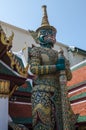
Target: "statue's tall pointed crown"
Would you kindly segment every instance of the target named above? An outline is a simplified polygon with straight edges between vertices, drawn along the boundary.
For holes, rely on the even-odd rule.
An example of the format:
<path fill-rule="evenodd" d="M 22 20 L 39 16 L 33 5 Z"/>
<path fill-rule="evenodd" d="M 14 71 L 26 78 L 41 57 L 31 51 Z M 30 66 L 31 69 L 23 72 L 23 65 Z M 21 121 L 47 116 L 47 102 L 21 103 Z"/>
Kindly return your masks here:
<path fill-rule="evenodd" d="M 43 14 L 41 26 L 49 26 L 48 15 L 47 17 L 46 5 L 44 5 L 42 6 Z"/>
<path fill-rule="evenodd" d="M 42 7 L 43 14 L 42 18 L 41 27 L 40 27 L 35 31 L 37 32 L 42 29 L 51 29 L 55 31 L 56 32 L 57 32 L 55 28 L 52 26 L 50 26 L 48 19 L 47 11 L 47 7 L 48 6 L 44 5 Z"/>

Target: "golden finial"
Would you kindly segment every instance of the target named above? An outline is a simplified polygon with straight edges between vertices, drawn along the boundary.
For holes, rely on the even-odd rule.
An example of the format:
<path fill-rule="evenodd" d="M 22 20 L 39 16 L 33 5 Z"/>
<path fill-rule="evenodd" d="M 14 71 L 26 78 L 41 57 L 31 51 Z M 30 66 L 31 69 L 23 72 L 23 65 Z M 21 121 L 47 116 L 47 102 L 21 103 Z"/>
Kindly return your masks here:
<path fill-rule="evenodd" d="M 47 17 L 47 12 L 46 7 L 47 9 L 46 5 L 44 5 L 42 6 L 43 14 L 41 26 L 49 26 L 48 15 Z"/>
<path fill-rule="evenodd" d="M 13 31 L 11 36 L 9 36 L 8 40 L 11 44 L 14 36 L 14 33 Z"/>
<path fill-rule="evenodd" d="M 56 32 L 57 32 L 55 28 L 49 24 L 47 12 L 46 8 L 48 7 L 45 5 L 42 6 L 43 13 L 42 22 L 41 23 L 41 27 L 40 27 L 36 30 L 37 34 L 41 29 L 51 29 Z"/>

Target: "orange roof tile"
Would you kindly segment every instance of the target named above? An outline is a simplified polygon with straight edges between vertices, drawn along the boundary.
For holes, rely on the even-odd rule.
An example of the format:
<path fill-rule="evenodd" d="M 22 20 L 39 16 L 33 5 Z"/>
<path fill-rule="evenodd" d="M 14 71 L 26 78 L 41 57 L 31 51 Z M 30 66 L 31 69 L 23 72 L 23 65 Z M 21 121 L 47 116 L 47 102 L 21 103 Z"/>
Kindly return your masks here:
<path fill-rule="evenodd" d="M 82 67 L 77 69 L 77 70 L 72 71 L 72 74 L 73 76 L 70 82 L 69 80 L 67 86 L 72 86 L 76 84 L 80 84 L 78 83 L 86 81 L 86 66 L 82 66 Z"/>

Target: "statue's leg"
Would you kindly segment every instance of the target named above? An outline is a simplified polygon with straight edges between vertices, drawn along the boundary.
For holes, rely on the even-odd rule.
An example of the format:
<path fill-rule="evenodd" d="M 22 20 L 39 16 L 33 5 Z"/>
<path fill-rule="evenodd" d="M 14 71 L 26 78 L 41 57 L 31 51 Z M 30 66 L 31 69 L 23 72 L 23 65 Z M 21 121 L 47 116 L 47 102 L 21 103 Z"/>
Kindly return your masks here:
<path fill-rule="evenodd" d="M 33 129 L 36 130 L 55 130 L 54 127 L 55 127 L 55 123 L 52 113 L 52 106 L 50 96 L 51 96 L 49 92 L 44 91 L 40 90 L 42 91 L 39 90 L 35 90 L 37 91 L 33 91 L 32 96 L 32 109 L 33 123 Z"/>

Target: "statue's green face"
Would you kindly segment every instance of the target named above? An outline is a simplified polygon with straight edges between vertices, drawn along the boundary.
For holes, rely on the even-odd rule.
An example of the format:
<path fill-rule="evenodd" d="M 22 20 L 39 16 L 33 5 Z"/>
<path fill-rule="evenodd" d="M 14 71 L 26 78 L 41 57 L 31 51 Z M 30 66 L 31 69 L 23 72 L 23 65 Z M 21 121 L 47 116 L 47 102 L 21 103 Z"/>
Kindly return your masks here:
<path fill-rule="evenodd" d="M 51 29 L 44 29 L 40 30 L 40 31 L 38 35 L 38 39 L 40 43 L 40 45 L 47 47 L 46 46 L 48 47 L 49 45 L 50 48 L 54 46 L 53 45 L 56 41 L 56 37 L 55 39 L 56 35 L 56 32 Z"/>

